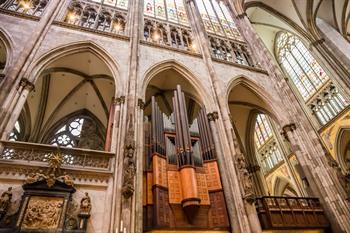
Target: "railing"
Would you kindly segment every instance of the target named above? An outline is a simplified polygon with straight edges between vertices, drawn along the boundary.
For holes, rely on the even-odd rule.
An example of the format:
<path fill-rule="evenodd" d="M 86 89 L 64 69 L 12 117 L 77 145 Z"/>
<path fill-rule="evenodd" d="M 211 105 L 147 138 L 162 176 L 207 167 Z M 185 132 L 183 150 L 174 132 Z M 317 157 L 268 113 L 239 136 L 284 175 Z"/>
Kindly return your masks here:
<path fill-rule="evenodd" d="M 210 44 L 211 48 L 211 54 L 214 59 L 221 60 L 228 62 L 239 64 L 247 66 L 255 67 L 255 65 L 253 61 L 247 46 L 244 43 L 214 36 L 209 35 Z"/>
<path fill-rule="evenodd" d="M 47 5 L 49 1 L 50 0 L 8 0 L 1 4 L 0 5 L 1 8 L 29 15 L 36 16 L 41 16 Z"/>
<path fill-rule="evenodd" d="M 179 25 L 161 21 L 145 17 L 144 20 L 144 40 L 151 43 L 170 47 L 181 50 L 187 51 L 193 53 L 198 53 L 193 37 L 191 30 L 187 27 Z"/>
<path fill-rule="evenodd" d="M 259 219 L 263 230 L 292 229 L 323 229 L 329 227 L 329 223 L 326 217 L 323 209 L 318 198 L 287 197 L 266 196 L 262 197 L 258 197 L 256 200 L 256 207 Z"/>
<path fill-rule="evenodd" d="M 89 29 L 103 32 L 122 35 L 125 34 L 126 23 L 127 11 L 118 9 L 115 7 L 110 7 L 105 5 L 101 6 L 102 5 L 96 3 L 84 1 L 79 1 L 73 0 L 68 7 L 64 22 L 73 25 Z"/>
<path fill-rule="evenodd" d="M 67 148 L 65 147 L 57 148 L 56 146 L 40 144 L 23 142 L 0 141 L 1 149 L 0 158 L 0 162 L 2 161 L 43 162 L 47 162 L 49 156 L 53 153 L 57 153 L 58 149 L 63 157 L 63 165 L 69 166 L 86 167 L 97 169 L 106 169 L 110 168 L 110 162 L 114 155 L 113 153 L 101 151 L 92 150 L 76 148 Z"/>

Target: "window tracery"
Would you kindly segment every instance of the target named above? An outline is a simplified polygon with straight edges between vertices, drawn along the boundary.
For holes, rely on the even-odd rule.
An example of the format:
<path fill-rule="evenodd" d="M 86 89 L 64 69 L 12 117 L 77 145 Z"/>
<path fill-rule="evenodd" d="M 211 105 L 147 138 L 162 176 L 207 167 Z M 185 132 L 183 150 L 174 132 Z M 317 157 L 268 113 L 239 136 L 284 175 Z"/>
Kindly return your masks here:
<path fill-rule="evenodd" d="M 183 0 L 145 0 L 144 5 L 144 15 L 147 16 L 167 21 L 174 23 L 183 25 L 187 26 L 189 24 L 184 5 Z"/>
<path fill-rule="evenodd" d="M 12 141 L 18 141 L 22 139 L 22 131 L 21 127 L 22 128 L 19 122 L 20 121 L 16 121 L 15 126 L 11 133 L 10 132 L 9 139 L 7 140 Z"/>
<path fill-rule="evenodd" d="M 260 159 L 264 172 L 267 173 L 282 161 L 283 161 L 283 156 L 279 146 L 273 133 L 270 122 L 267 116 L 263 114 L 258 114 L 256 119 L 254 137 L 255 144 L 257 153 L 260 155 Z"/>
<path fill-rule="evenodd" d="M 306 47 L 297 36 L 284 32 L 279 34 L 276 40 L 276 55 L 282 67 L 290 78 L 306 104 L 321 124 L 325 124 L 332 119 L 348 105 L 348 103 L 338 89 L 333 83 L 328 75 L 311 54 Z"/>
<path fill-rule="evenodd" d="M 1 5 L 1 9 L 2 8 L 17 12 L 35 16 L 41 16 L 47 5 L 49 1 L 50 0 L 7 0 Z"/>
<path fill-rule="evenodd" d="M 72 1 L 69 7 L 64 21 L 70 24 L 101 31 L 118 34 L 124 34 L 126 25 L 126 11 L 120 10 L 117 8 L 124 9 L 128 8 L 123 6 L 129 2 L 124 0 L 122 3 L 117 2 L 114 0 L 107 0 L 103 1 L 93 0 L 93 2 L 83 1 Z"/>
<path fill-rule="evenodd" d="M 168 46 L 175 48 L 192 52 L 197 52 L 195 44 L 193 40 L 192 33 L 189 29 L 190 28 L 179 25 L 171 24 L 159 21 L 149 18 L 144 18 L 144 39 L 145 41 L 161 45 Z"/>
<path fill-rule="evenodd" d="M 240 34 L 230 13 L 229 7 L 225 3 L 224 1 L 216 0 L 196 0 L 197 5 L 203 21 L 205 27 L 208 32 L 215 34 L 219 36 L 224 36 L 231 39 L 243 41 L 243 40 Z"/>
<path fill-rule="evenodd" d="M 77 117 L 71 118 L 62 125 L 58 127 L 49 140 L 49 144 L 59 146 L 71 148 L 77 147 L 82 148 L 92 149 L 99 150 L 103 150 L 104 143 L 103 134 L 99 130 L 97 123 L 92 119 L 86 116 L 79 116 Z"/>

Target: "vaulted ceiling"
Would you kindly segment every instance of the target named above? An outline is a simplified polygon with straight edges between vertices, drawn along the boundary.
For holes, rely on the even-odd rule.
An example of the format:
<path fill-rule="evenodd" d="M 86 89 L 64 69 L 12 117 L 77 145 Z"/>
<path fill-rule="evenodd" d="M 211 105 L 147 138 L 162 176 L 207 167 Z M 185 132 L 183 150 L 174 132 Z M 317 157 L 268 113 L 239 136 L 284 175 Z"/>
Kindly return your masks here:
<path fill-rule="evenodd" d="M 258 32 L 263 38 L 264 41 L 271 50 L 271 40 L 273 41 L 276 32 L 282 29 L 291 31 L 304 37 L 307 38 L 312 35 L 317 35 L 318 31 L 316 24 L 316 19 L 319 18 L 325 21 L 341 34 L 346 39 L 350 41 L 350 0 L 237 0 L 246 11 L 249 18 L 256 28 Z"/>

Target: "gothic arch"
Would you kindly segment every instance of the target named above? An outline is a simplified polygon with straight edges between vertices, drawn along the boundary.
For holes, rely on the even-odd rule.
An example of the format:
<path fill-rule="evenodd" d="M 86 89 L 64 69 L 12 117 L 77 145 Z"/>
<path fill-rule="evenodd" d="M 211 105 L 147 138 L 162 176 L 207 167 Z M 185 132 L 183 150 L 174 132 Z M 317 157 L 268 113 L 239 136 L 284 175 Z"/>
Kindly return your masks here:
<path fill-rule="evenodd" d="M 267 114 L 278 123 L 279 122 L 288 122 L 287 117 L 287 116 L 280 114 L 284 112 L 280 105 L 280 103 L 275 103 L 273 100 L 272 96 L 265 91 L 262 86 L 258 84 L 253 80 L 245 76 L 241 75 L 239 76 L 234 78 L 228 83 L 226 91 L 226 95 L 225 99 L 227 104 L 227 109 L 229 109 L 229 96 L 232 90 L 236 87 L 240 85 L 244 86 L 245 87 L 254 93 L 258 98 L 262 99 L 269 109 L 260 106 L 254 105 L 250 105 L 253 107 L 257 109 L 262 112 Z"/>
<path fill-rule="evenodd" d="M 267 5 L 262 2 L 256 1 L 252 1 L 244 4 L 245 13 L 249 8 L 255 7 L 259 8 L 274 16 L 275 17 L 293 28 L 296 32 L 300 33 L 304 38 L 309 38 L 307 39 L 311 40 L 311 35 L 295 22 L 293 20 L 279 12 L 271 7 Z"/>
<path fill-rule="evenodd" d="M 106 129 L 102 122 L 100 121 L 98 117 L 93 114 L 92 112 L 87 109 L 80 109 L 80 110 L 70 113 L 63 117 L 52 125 L 51 127 L 46 130 L 43 134 L 42 138 L 40 139 L 40 143 L 47 144 L 49 144 L 56 131 L 70 119 L 81 116 L 87 117 L 93 120 L 96 124 L 98 126 L 97 129 L 102 137 L 104 137 L 101 139 L 105 140 L 105 137 L 104 139 Z"/>
<path fill-rule="evenodd" d="M 345 155 L 346 157 L 346 151 L 350 149 L 349 147 L 350 143 L 350 126 L 341 126 L 343 127 L 339 128 L 336 134 L 335 141 L 335 147 L 336 145 L 335 152 L 336 160 L 344 172 L 349 170 L 350 168 L 348 164 L 347 166 Z"/>
<path fill-rule="evenodd" d="M 201 83 L 199 79 L 184 65 L 174 60 L 167 60 L 156 64 L 149 68 L 145 73 L 141 87 L 142 98 L 145 99 L 146 97 L 146 90 L 148 86 L 151 81 L 155 76 L 163 71 L 170 70 L 170 69 L 174 70 L 178 73 L 187 81 L 192 85 L 195 90 L 197 95 L 192 95 L 197 102 L 206 106 L 212 106 L 213 101 L 208 95 L 205 87 Z"/>
<path fill-rule="evenodd" d="M 118 63 L 114 59 L 106 50 L 94 42 L 92 41 L 83 41 L 81 42 L 76 42 L 69 44 L 61 46 L 51 50 L 40 57 L 35 61 L 32 69 L 28 71 L 28 75 L 29 79 L 35 83 L 40 75 L 45 69 L 49 64 L 63 57 L 79 53 L 86 52 L 90 52 L 96 56 L 107 65 L 112 74 L 114 80 L 115 86 L 115 96 L 123 95 L 125 89 L 124 87 L 125 85 L 123 81 L 120 77 L 120 71 Z"/>
<path fill-rule="evenodd" d="M 6 52 L 6 61 L 4 69 L 4 74 L 8 68 L 11 63 L 12 65 L 13 56 L 13 52 L 14 44 L 11 37 L 6 31 L 5 29 L 0 27 L 0 43 L 1 43 L 5 46 Z"/>
<path fill-rule="evenodd" d="M 277 196 L 282 196 L 287 188 L 289 187 L 294 191 L 297 196 L 298 194 L 296 190 L 297 190 L 290 180 L 285 177 L 279 176 L 275 176 L 272 182 L 272 195 Z"/>

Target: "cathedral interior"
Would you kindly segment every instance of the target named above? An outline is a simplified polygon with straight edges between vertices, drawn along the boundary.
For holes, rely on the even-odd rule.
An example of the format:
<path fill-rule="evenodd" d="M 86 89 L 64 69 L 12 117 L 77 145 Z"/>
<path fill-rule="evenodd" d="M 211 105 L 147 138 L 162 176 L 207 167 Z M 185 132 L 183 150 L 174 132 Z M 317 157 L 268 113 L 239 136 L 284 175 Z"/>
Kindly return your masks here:
<path fill-rule="evenodd" d="M 0 233 L 263 233 L 350 233 L 350 0 L 0 0 Z"/>

